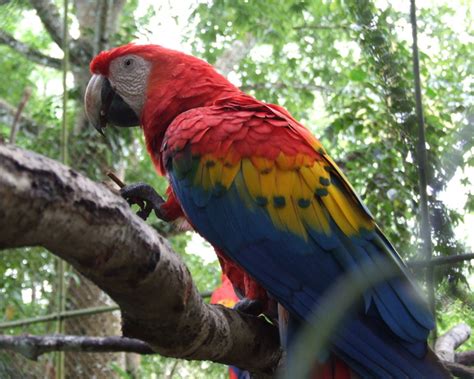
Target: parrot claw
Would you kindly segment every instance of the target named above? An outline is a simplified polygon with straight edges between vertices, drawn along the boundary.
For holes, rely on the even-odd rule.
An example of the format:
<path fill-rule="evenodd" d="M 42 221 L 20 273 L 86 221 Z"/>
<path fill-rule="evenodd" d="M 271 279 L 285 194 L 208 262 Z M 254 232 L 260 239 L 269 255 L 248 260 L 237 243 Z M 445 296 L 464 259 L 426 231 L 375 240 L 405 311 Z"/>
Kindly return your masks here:
<path fill-rule="evenodd" d="M 264 311 L 264 304 L 259 300 L 254 300 L 247 298 L 243 298 L 234 305 L 233 309 L 240 312 L 252 315 L 257 316 L 263 313 Z"/>
<path fill-rule="evenodd" d="M 141 209 L 136 214 L 145 221 L 148 217 L 153 210 L 157 217 L 163 220 L 165 219 L 161 211 L 161 206 L 164 202 L 163 198 L 156 192 L 154 188 L 147 184 L 143 183 L 136 183 L 124 186 L 120 191 L 121 196 L 131 205 L 137 204 Z"/>

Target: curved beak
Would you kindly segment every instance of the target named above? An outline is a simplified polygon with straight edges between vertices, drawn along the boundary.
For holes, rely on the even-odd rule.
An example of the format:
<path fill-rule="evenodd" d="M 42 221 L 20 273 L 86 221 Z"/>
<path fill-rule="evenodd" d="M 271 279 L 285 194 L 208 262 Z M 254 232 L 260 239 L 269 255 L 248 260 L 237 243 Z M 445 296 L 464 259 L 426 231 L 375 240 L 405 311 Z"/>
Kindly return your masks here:
<path fill-rule="evenodd" d="M 101 75 L 93 75 L 88 84 L 85 94 L 85 110 L 87 118 L 98 132 L 104 135 L 103 130 L 109 124 L 121 127 L 139 126 L 140 122 L 139 117 L 123 99 L 122 97 L 115 92 L 107 78 Z"/>

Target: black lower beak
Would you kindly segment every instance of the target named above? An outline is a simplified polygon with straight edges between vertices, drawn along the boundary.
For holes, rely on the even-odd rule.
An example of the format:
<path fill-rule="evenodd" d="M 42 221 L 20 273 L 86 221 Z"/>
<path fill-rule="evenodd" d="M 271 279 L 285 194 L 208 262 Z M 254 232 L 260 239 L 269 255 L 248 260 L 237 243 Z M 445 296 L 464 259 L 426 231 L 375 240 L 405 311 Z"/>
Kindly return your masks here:
<path fill-rule="evenodd" d="M 100 126 L 101 128 L 105 127 L 107 123 L 120 127 L 130 127 L 137 126 L 141 123 L 138 117 L 128 104 L 124 101 L 122 97 L 115 92 L 112 87 L 107 77 L 104 81 L 101 91 L 101 96 L 102 106 L 100 112 Z"/>

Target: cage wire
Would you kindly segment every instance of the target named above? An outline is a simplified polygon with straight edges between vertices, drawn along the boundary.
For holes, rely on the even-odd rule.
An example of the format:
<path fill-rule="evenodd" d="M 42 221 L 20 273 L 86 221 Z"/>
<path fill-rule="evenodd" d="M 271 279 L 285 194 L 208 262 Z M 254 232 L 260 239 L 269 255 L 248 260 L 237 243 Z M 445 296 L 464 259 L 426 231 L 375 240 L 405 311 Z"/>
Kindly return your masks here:
<path fill-rule="evenodd" d="M 86 310 L 92 308 L 99 308 L 95 313 L 64 319 L 64 333 L 68 335 L 93 336 L 102 336 L 121 335 L 121 319 L 119 311 L 103 312 L 101 308 L 116 305 L 106 294 L 90 281 L 78 273 L 73 271 L 67 276 L 66 312 L 77 310 Z M 64 377 L 69 379 L 82 378 L 116 378 L 120 377 L 117 371 L 117 367 L 124 370 L 126 365 L 126 353 L 92 353 L 66 352 L 64 366 Z M 11 379 L 23 378 L 30 379 L 55 379 L 58 373 L 57 364 L 54 353 L 43 354 L 35 361 L 30 360 L 19 354 L 7 351 L 0 351 L 0 378 Z M 53 318 L 51 320 L 41 321 L 4 329 L 2 333 L 16 335 L 27 334 L 42 335 L 56 333 L 57 319 Z M 49 304 L 45 309 L 45 313 L 52 314 L 57 308 L 57 295 L 54 291 L 41 293 L 46 297 Z"/>

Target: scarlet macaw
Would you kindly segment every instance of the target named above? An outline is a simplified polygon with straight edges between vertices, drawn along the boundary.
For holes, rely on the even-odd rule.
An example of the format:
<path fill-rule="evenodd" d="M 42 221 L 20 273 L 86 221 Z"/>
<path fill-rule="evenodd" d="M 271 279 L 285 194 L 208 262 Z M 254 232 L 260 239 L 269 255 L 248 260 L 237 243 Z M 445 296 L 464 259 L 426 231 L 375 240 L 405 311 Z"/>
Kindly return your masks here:
<path fill-rule="evenodd" d="M 167 203 L 154 202 L 155 213 L 168 220 L 182 216 L 218 250 L 223 269 L 248 298 L 266 300 L 267 294 L 285 308 L 296 325 L 307 319 L 327 289 L 344 275 L 378 259 L 399 272 L 399 276 L 366 291 L 357 308 L 334 334 L 329 350 L 362 377 L 444 378 L 449 376 L 427 347 L 427 337 L 434 324 L 432 314 L 419 298 L 405 266 L 343 174 L 315 137 L 282 107 L 260 101 L 242 92 L 205 62 L 194 57 L 158 46 L 130 44 L 100 53 L 91 63 L 92 77 L 86 92 L 85 101 L 88 118 L 100 132 L 109 123 L 119 126 L 142 126 L 147 148 L 158 173 L 168 176 L 171 186 Z M 129 197 L 138 192 L 125 193 Z"/>

